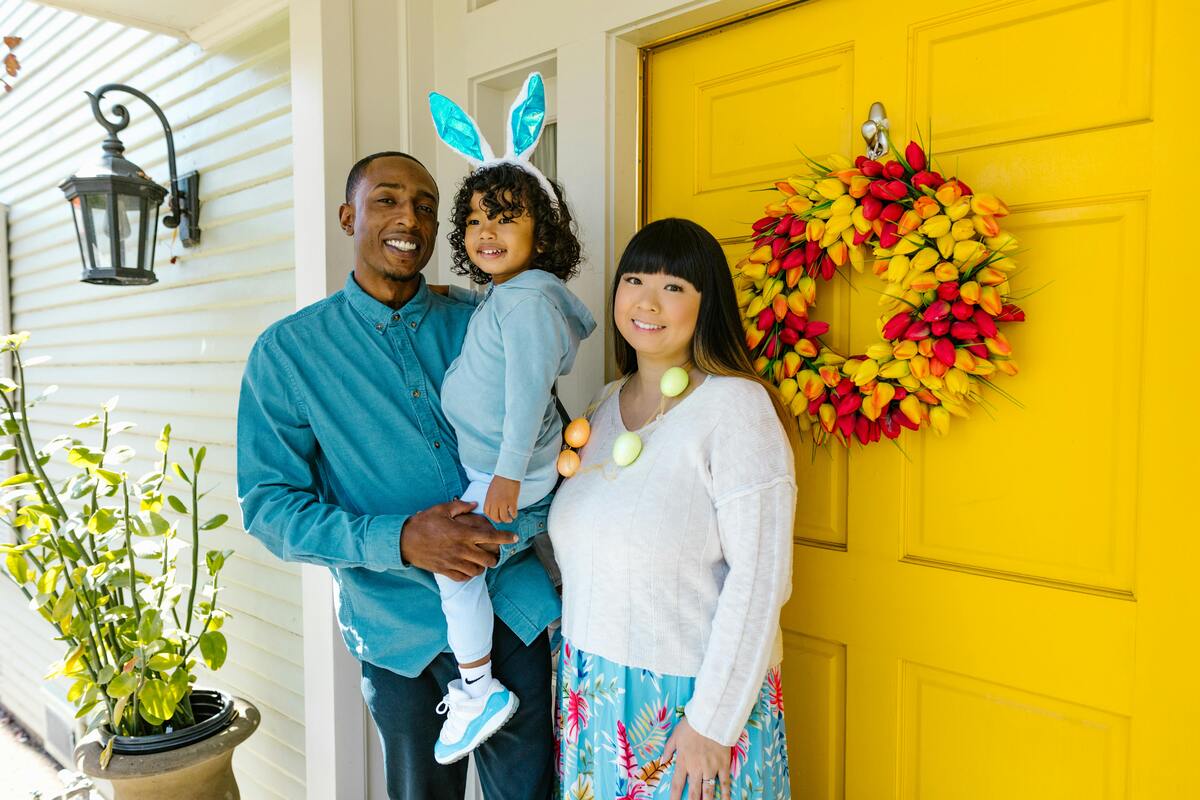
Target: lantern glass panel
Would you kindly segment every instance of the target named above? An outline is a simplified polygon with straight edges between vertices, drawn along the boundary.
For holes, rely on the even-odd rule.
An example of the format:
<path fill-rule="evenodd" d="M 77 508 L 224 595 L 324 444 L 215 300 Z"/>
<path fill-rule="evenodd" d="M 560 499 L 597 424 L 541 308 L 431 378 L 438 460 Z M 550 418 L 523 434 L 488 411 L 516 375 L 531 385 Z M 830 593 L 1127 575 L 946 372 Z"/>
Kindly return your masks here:
<path fill-rule="evenodd" d="M 141 202 L 140 198 L 117 194 L 116 199 L 116 221 L 118 237 L 118 253 L 119 263 L 115 266 L 123 268 L 134 269 L 139 268 L 138 255 L 138 249 L 141 238 L 137 235 L 140 230 Z"/>
<path fill-rule="evenodd" d="M 140 268 L 148 270 L 153 267 L 159 209 L 159 205 L 150 200 L 144 198 L 141 202 L 143 207 L 142 219 L 143 261 Z"/>
<path fill-rule="evenodd" d="M 84 260 L 84 264 L 86 269 L 86 256 L 83 255 L 87 240 L 81 206 L 82 202 L 81 196 L 76 196 L 70 200 L 71 210 L 81 254 Z"/>
<path fill-rule="evenodd" d="M 114 267 L 112 260 L 112 243 L 108 233 L 112 227 L 109 219 L 110 197 L 107 193 L 90 193 L 83 196 L 91 222 L 92 236 L 89 241 L 91 248 L 90 259 L 94 269 L 108 270 Z"/>

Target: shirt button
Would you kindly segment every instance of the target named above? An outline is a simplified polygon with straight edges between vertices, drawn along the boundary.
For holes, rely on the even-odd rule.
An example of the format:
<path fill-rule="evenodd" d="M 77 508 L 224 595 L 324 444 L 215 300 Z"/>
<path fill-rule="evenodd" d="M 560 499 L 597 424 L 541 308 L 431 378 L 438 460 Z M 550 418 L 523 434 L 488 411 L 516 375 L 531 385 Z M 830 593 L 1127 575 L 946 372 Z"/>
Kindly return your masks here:
<path fill-rule="evenodd" d="M 417 325 L 416 321 L 413 321 L 409 323 L 411 328 L 416 329 Z"/>
<path fill-rule="evenodd" d="M 385 327 L 386 326 L 382 323 L 377 323 L 374 328 L 378 331 L 383 331 Z"/>
<path fill-rule="evenodd" d="M 420 396 L 420 391 L 418 390 L 413 390 L 412 393 L 412 397 L 415 398 L 419 398 Z"/>
<path fill-rule="evenodd" d="M 393 320 L 391 321 L 397 321 L 401 318 L 399 314 L 393 314 L 391 319 Z"/>
<path fill-rule="evenodd" d="M 440 441 L 435 441 L 433 444 L 436 450 L 436 448 L 440 448 L 441 444 L 440 445 Z"/>

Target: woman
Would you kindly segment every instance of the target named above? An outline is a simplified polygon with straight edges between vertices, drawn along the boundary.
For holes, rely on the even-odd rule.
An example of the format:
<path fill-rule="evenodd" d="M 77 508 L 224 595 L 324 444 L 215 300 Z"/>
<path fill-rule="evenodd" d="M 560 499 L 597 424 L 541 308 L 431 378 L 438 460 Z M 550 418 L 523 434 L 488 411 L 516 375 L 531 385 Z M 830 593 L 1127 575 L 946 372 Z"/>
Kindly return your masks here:
<path fill-rule="evenodd" d="M 794 421 L 776 391 L 755 375 L 745 349 L 732 286 L 722 249 L 710 233 L 688 220 L 668 219 L 650 224 L 633 237 L 618 266 L 612 302 L 616 363 L 623 377 L 605 387 L 589 410 L 591 429 L 578 472 L 560 487 L 548 525 L 563 576 L 563 654 L 560 662 L 559 709 L 561 797 L 632 798 L 790 798 L 779 665 L 781 658 L 780 609 L 790 593 L 792 526 L 795 506 Z M 661 377 L 674 366 L 686 369 L 689 381 L 683 393 L 662 392 Z M 642 449 L 626 467 L 632 447 L 628 433 L 636 433 Z"/>

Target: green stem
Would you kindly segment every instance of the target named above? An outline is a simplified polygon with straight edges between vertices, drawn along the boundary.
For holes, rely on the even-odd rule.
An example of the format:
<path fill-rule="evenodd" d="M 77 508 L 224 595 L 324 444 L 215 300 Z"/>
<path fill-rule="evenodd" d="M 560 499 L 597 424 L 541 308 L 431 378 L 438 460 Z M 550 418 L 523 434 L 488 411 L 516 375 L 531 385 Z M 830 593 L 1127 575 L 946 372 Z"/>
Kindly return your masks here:
<path fill-rule="evenodd" d="M 185 632 L 190 634 L 193 616 L 193 608 L 197 585 L 200 537 L 199 538 L 198 487 L 199 470 L 194 468 L 191 478 L 192 496 L 191 513 L 193 533 L 192 562 L 192 574 L 188 600 Z M 197 463 L 193 459 L 193 467 Z"/>
<path fill-rule="evenodd" d="M 141 612 L 136 590 L 134 586 L 136 579 L 136 571 L 132 547 L 132 538 L 131 527 L 129 523 L 129 495 L 127 482 L 122 482 L 125 541 L 130 572 L 130 589 L 132 604 L 135 614 L 135 618 L 140 625 Z"/>

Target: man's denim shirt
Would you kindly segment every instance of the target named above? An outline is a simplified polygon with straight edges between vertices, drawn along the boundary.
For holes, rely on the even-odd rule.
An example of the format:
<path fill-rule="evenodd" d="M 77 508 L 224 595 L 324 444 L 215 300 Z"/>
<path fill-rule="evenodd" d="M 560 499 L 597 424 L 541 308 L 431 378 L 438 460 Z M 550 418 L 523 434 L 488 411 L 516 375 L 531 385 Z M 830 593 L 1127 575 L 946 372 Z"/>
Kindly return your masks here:
<path fill-rule="evenodd" d="M 358 658 L 409 677 L 419 674 L 447 645 L 445 623 L 435 582 L 428 572 L 403 564 L 400 548 L 401 530 L 408 516 L 459 495 L 465 486 L 452 430 L 442 412 L 439 393 L 445 371 L 459 352 L 473 307 L 429 292 L 422 277 L 417 294 L 397 311 L 369 296 L 350 275 L 343 290 L 272 325 L 260 336 L 249 357 L 242 383 L 238 416 L 238 489 L 246 530 L 280 558 L 330 567 L 338 583 L 338 617 L 346 644 Z M 515 523 L 499 526 L 516 531 L 521 541 L 501 549 L 501 564 L 487 573 L 495 614 L 528 644 L 560 614 L 558 597 L 527 540 L 544 531 L 549 499 L 521 511 Z"/>

